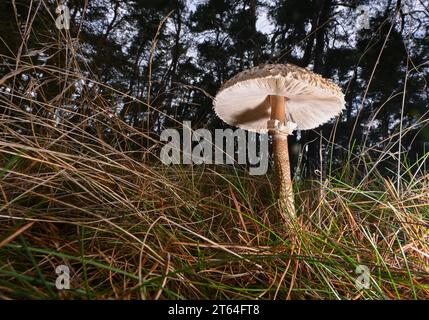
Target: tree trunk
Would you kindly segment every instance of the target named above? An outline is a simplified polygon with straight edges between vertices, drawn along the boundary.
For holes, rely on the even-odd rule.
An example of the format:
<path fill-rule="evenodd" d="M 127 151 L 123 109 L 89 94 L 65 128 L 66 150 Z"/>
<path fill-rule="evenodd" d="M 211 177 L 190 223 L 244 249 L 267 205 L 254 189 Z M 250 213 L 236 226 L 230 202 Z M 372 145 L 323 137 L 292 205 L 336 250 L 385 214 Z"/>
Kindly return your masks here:
<path fill-rule="evenodd" d="M 314 49 L 314 72 L 324 75 L 324 62 L 323 60 L 326 43 L 325 42 L 325 37 L 328 26 L 327 20 L 329 19 L 332 9 L 332 0 L 324 0 L 320 8 L 320 13 L 317 22 L 317 32 L 315 37 L 316 41 Z M 320 139 L 319 134 L 314 130 L 309 130 L 303 134 L 303 144 L 308 143 L 308 150 L 306 155 L 309 178 L 315 178 L 315 170 L 319 168 L 320 164 L 319 149 L 320 143 L 316 140 Z"/>

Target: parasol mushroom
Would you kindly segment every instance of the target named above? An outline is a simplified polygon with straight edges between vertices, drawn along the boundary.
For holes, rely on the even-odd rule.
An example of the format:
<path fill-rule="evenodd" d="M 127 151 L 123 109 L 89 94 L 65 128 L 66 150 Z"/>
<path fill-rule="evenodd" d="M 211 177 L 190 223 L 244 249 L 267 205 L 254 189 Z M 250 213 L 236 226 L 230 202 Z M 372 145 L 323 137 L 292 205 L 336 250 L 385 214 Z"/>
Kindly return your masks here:
<path fill-rule="evenodd" d="M 331 81 L 306 69 L 290 64 L 264 64 L 241 72 L 225 83 L 215 97 L 214 108 L 217 115 L 226 123 L 250 131 L 262 133 L 270 133 L 273 138 L 273 149 L 279 188 L 279 198 L 282 210 L 286 209 L 290 216 L 295 216 L 294 198 L 291 180 L 287 138 L 295 129 L 306 130 L 314 128 L 328 121 L 337 115 L 343 110 L 345 105 L 344 96 L 340 88 Z"/>

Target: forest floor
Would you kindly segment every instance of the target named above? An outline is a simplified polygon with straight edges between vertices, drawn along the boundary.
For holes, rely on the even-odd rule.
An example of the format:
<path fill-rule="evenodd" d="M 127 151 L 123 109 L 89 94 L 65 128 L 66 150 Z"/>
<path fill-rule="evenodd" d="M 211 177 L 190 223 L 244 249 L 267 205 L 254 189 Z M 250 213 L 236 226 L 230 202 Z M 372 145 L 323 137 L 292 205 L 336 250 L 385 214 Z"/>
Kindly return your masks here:
<path fill-rule="evenodd" d="M 287 224 L 279 217 L 271 175 L 251 176 L 239 166 L 208 166 L 162 165 L 153 149 L 143 147 L 149 138 L 115 117 L 87 117 L 78 122 L 65 121 L 57 126 L 48 113 L 40 111 L 38 117 L 9 103 L 9 113 L 1 124 L 4 134 L 0 144 L 0 299 L 229 299 L 429 299 L 429 198 L 428 175 L 424 171 L 425 157 L 411 166 L 402 168 L 400 193 L 395 181 L 380 173 L 366 156 L 352 156 L 340 170 L 333 171 L 323 180 L 295 183 L 298 218 Z M 69 268 L 70 290 L 58 290 L 56 270 L 61 264 Z M 110 143 L 102 132 L 108 132 Z"/>

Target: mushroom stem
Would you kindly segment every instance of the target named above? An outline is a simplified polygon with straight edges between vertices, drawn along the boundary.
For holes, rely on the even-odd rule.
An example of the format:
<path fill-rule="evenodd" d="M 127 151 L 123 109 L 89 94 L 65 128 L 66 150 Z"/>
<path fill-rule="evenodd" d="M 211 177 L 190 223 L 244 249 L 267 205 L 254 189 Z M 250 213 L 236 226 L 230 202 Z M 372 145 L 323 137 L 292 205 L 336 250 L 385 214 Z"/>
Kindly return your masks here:
<path fill-rule="evenodd" d="M 280 210 L 281 210 L 282 216 L 288 220 L 295 215 L 294 197 L 291 179 L 290 166 L 288 147 L 287 134 L 278 130 L 270 130 L 270 132 L 273 137 L 273 146 L 274 158 L 278 182 Z M 282 124 L 286 124 L 286 97 L 271 95 L 270 97 L 271 109 L 271 120 L 277 120 Z"/>

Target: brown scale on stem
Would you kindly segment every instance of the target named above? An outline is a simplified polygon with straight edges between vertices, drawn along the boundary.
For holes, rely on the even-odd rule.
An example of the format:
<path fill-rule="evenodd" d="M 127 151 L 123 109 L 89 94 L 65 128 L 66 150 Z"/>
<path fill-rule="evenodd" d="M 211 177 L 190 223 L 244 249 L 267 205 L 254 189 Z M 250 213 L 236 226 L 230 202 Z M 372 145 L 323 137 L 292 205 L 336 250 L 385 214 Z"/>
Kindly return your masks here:
<path fill-rule="evenodd" d="M 281 214 L 284 219 L 289 220 L 295 217 L 296 213 L 295 212 L 294 197 L 291 177 L 289 156 L 287 134 L 278 130 L 269 130 L 273 138 L 273 145 L 274 159 L 278 182 L 279 202 Z M 282 124 L 286 123 L 286 98 L 282 96 L 270 96 L 271 110 L 271 120 L 278 120 Z"/>

